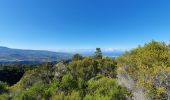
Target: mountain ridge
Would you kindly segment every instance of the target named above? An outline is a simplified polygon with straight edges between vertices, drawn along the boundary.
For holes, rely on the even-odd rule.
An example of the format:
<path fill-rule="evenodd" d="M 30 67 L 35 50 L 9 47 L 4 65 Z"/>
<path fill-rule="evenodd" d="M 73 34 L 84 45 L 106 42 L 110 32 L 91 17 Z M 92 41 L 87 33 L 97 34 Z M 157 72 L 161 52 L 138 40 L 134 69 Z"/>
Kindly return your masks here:
<path fill-rule="evenodd" d="M 52 62 L 62 60 L 62 59 L 67 60 L 71 58 L 72 54 L 60 52 L 55 52 L 44 50 L 36 50 L 20 49 L 15 49 L 2 46 L 0 46 L 0 64 L 7 63 L 13 63 L 14 61 L 14 63 L 18 62 L 16 63 L 23 62 L 21 63 L 27 62 L 31 63 L 31 62 L 35 63 L 38 62 L 36 63 Z"/>

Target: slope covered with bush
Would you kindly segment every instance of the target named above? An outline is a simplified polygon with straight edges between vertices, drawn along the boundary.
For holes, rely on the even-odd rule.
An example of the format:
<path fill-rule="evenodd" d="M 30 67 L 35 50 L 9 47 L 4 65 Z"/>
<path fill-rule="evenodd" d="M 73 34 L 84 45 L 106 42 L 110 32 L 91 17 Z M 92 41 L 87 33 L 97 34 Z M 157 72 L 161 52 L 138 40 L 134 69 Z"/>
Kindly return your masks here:
<path fill-rule="evenodd" d="M 165 44 L 165 43 L 153 41 L 152 42 L 145 44 L 143 47 L 139 46 L 139 47 L 128 52 L 127 52 L 123 55 L 117 59 L 118 65 L 121 69 L 119 72 L 119 73 L 126 74 L 130 75 L 130 76 L 135 82 L 138 87 L 142 87 L 140 88 L 144 91 L 145 95 L 148 99 L 155 100 L 169 100 L 170 98 L 170 46 Z"/>

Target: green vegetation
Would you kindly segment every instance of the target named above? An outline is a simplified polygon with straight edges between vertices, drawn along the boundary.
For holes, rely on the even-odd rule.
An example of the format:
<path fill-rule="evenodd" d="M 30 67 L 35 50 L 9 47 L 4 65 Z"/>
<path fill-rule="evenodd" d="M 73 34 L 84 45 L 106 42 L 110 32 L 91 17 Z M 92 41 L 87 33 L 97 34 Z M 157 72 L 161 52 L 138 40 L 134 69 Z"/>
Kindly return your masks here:
<path fill-rule="evenodd" d="M 24 73 L 28 70 L 34 69 L 35 68 L 39 66 L 37 65 L 30 65 L 16 64 L 4 64 L 6 65 L 1 64 L 0 67 L 0 81 L 2 81 L 8 83 L 10 86 L 15 84 L 20 80 Z"/>
<path fill-rule="evenodd" d="M 142 93 L 142 98 L 145 97 L 150 100 L 169 100 L 170 96 L 170 46 L 162 42 L 151 41 L 151 42 L 127 52 L 121 56 L 115 59 L 107 57 L 103 57 L 102 53 L 100 48 L 97 48 L 94 56 L 88 57 L 84 57 L 79 54 L 75 54 L 72 58 L 72 61 L 63 61 L 56 64 L 50 64 L 52 63 L 37 65 L 1 65 L 0 68 L 1 80 L 3 75 L 10 75 L 10 77 L 20 75 L 19 73 L 24 73 L 19 77 L 20 81 L 15 82 L 15 84 L 10 84 L 9 78 L 3 80 L 7 80 L 0 83 L 0 100 L 62 100 L 121 100 L 132 99 L 138 94 L 134 94 L 135 92 L 125 85 L 127 88 L 120 86 L 121 82 L 119 75 L 122 75 L 124 79 L 132 79 L 132 85 L 139 88 L 137 90 L 141 89 L 139 93 Z"/>
<path fill-rule="evenodd" d="M 79 54 L 75 54 L 74 56 L 73 54 L 72 60 L 75 61 L 82 60 L 83 58 L 84 57 Z"/>
<path fill-rule="evenodd" d="M 120 86 L 116 78 L 117 72 L 117 66 L 115 60 L 107 57 L 103 57 L 100 48 L 97 48 L 94 57 L 82 57 L 82 56 L 78 54 L 74 55 L 72 59 L 74 61 L 70 62 L 64 62 L 64 61 L 57 64 L 53 64 L 47 63 L 49 64 L 36 65 L 38 66 L 32 69 L 26 70 L 21 80 L 14 85 L 9 87 L 7 86 L 3 83 L 2 86 L 2 92 L 4 92 L 0 95 L 0 99 L 5 100 L 60 100 L 125 100 L 129 93 L 128 93 L 126 88 Z"/>
<path fill-rule="evenodd" d="M 96 48 L 95 56 L 93 56 L 97 59 L 102 59 L 102 55 L 103 57 L 102 52 L 100 48 Z"/>
<path fill-rule="evenodd" d="M 0 80 L 0 94 L 5 93 L 3 92 L 7 92 L 7 87 L 8 87 L 7 83 L 1 82 Z"/>
<path fill-rule="evenodd" d="M 153 41 L 152 42 L 145 44 L 143 47 L 139 46 L 139 47 L 128 52 L 127 52 L 123 55 L 117 59 L 118 63 L 118 65 L 121 69 L 125 69 L 120 71 L 122 73 L 126 73 L 132 77 L 132 78 L 136 83 L 138 87 L 142 87 L 144 90 L 145 95 L 152 100 L 169 100 L 170 96 L 169 91 L 170 93 L 169 83 L 170 85 L 170 46 L 165 44 L 166 43 Z"/>

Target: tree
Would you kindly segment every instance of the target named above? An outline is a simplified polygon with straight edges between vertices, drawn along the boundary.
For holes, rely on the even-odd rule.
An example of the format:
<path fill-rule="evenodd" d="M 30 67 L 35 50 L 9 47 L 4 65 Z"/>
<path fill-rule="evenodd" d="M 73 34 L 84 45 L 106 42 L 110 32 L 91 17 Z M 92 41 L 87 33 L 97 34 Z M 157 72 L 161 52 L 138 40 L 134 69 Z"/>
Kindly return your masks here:
<path fill-rule="evenodd" d="M 97 59 L 102 59 L 103 55 L 102 56 L 102 52 L 100 48 L 96 48 L 95 57 Z"/>
<path fill-rule="evenodd" d="M 75 61 L 82 60 L 83 58 L 84 57 L 79 54 L 75 54 L 74 56 L 73 54 L 72 60 Z"/>

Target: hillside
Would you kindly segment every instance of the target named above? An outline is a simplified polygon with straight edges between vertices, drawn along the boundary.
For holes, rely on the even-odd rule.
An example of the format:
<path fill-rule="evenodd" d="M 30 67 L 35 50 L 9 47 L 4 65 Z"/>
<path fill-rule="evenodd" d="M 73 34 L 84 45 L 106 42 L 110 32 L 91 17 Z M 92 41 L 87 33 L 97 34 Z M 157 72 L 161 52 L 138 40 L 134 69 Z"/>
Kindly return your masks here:
<path fill-rule="evenodd" d="M 128 52 L 127 52 L 117 59 L 117 61 L 119 69 L 119 73 L 118 77 L 121 83 L 123 84 L 132 91 L 136 99 L 134 100 L 169 100 L 170 96 L 170 45 L 165 44 L 164 42 L 159 42 L 154 41 L 147 43 L 143 46 L 140 46 Z"/>
<path fill-rule="evenodd" d="M 4 63 L 6 64 L 15 63 L 30 64 L 31 63 L 35 64 L 39 63 L 48 62 L 58 61 L 64 59 L 69 59 L 71 58 L 71 54 L 58 52 L 45 51 L 41 50 L 27 50 L 17 49 L 13 49 L 5 47 L 0 47 L 0 64 L 4 64 Z"/>

